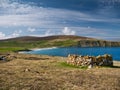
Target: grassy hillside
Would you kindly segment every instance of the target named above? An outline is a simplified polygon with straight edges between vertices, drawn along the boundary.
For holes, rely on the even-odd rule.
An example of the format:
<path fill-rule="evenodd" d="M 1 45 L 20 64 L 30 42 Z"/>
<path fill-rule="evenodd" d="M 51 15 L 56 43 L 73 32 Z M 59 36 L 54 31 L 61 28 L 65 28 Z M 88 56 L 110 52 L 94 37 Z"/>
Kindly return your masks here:
<path fill-rule="evenodd" d="M 0 64 L 0 90 L 120 90 L 120 62 L 114 63 L 114 68 L 108 68 L 108 67 L 88 69 L 84 69 L 76 67 L 72 67 L 65 64 L 64 63 L 67 58 L 60 57 L 56 57 L 40 55 L 35 55 L 17 54 L 11 54 L 11 56 L 15 56 L 16 58 L 8 62 L 1 61 Z"/>
<path fill-rule="evenodd" d="M 27 50 L 32 48 L 36 48 L 51 47 L 55 46 L 58 47 L 66 47 L 71 46 L 86 47 L 115 47 L 120 46 L 120 42 L 114 42 L 101 40 L 85 37 L 78 36 L 66 35 L 68 36 L 64 35 L 59 35 L 57 36 L 40 37 L 33 37 L 29 36 L 25 37 L 21 37 L 9 39 L 3 40 L 0 41 L 0 52 L 5 52 L 23 50 Z"/>

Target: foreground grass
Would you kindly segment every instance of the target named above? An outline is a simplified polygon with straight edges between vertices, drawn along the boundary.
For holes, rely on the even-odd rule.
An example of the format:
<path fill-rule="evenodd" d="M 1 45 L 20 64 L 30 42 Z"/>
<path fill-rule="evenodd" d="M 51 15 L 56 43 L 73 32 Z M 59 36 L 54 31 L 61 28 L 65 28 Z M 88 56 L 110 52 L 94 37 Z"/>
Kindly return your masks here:
<path fill-rule="evenodd" d="M 61 57 L 57 57 L 38 55 L 33 55 L 17 54 L 13 54 L 10 56 L 15 56 L 18 58 L 11 60 L 13 61 L 5 62 L 0 62 L 0 90 L 120 90 L 120 68 L 102 68 L 96 69 L 98 68 L 90 69 L 89 69 L 77 67 L 72 66 L 65 63 L 66 58 Z M 119 66 L 120 64 L 116 62 L 116 65 Z"/>

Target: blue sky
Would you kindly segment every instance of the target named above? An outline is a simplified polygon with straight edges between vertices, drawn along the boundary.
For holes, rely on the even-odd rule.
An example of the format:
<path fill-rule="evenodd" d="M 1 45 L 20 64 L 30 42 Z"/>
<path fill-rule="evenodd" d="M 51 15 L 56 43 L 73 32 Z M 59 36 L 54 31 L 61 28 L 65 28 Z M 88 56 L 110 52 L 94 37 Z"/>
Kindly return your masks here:
<path fill-rule="evenodd" d="M 75 35 L 84 36 L 102 39 L 111 40 L 120 40 L 120 0 L 0 0 L 0 39 L 10 38 L 22 36 L 40 36 L 40 37 L 44 36 L 55 35 Z"/>

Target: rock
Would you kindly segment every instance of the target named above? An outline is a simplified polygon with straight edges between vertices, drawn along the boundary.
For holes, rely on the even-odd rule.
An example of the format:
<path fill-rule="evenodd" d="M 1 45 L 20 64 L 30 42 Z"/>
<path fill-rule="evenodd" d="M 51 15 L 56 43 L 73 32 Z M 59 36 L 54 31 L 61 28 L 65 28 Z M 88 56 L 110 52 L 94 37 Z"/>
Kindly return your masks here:
<path fill-rule="evenodd" d="M 26 72 L 30 72 L 30 69 L 27 69 L 27 68 L 23 71 Z"/>
<path fill-rule="evenodd" d="M 0 56 L 0 60 L 6 60 L 6 57 L 4 56 Z"/>
<path fill-rule="evenodd" d="M 70 55 L 69 53 L 67 63 L 70 64 L 74 65 L 78 62 L 76 62 L 76 58 L 79 56 L 75 55 Z"/>
<path fill-rule="evenodd" d="M 89 69 L 94 67 L 91 65 L 88 66 Z"/>
<path fill-rule="evenodd" d="M 83 56 L 73 55 L 69 54 L 68 56 L 67 63 L 70 64 L 78 66 L 88 66 L 88 68 L 91 68 L 95 66 L 113 66 L 113 61 L 112 56 L 107 54 L 100 56 L 100 55 L 96 57 L 92 56 L 88 56 L 87 54 L 87 56 Z"/>

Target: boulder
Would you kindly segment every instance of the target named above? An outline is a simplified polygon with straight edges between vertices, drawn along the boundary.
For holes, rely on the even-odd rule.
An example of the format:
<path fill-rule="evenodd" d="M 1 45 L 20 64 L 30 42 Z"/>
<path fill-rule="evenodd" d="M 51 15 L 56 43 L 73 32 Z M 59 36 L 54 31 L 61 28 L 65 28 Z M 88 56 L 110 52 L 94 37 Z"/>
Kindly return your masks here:
<path fill-rule="evenodd" d="M 3 54 L 5 55 L 0 55 L 0 60 L 3 61 L 9 61 L 14 59 L 18 57 L 14 56 L 13 56 L 9 54 Z"/>
<path fill-rule="evenodd" d="M 0 60 L 6 60 L 6 56 L 0 56 Z"/>

